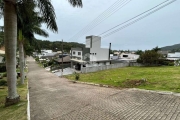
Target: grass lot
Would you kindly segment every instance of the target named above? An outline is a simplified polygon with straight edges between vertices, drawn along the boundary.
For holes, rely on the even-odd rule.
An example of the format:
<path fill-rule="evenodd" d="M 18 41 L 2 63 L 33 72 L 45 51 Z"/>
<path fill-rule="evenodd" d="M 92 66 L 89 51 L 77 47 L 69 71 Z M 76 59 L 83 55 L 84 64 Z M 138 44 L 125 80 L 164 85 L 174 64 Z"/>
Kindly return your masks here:
<path fill-rule="evenodd" d="M 171 67 L 167 66 L 168 67 L 129 67 L 100 71 L 92 73 L 84 74 L 80 74 L 80 78 L 79 81 L 86 82 L 96 83 L 101 84 L 113 86 L 123 88 L 129 88 L 133 87 L 134 88 L 138 88 L 152 90 L 161 90 L 166 91 L 179 92 L 180 94 L 180 67 L 176 67 L 172 66 Z M 74 75 L 65 76 L 65 77 L 71 80 L 75 80 L 75 76 Z"/>
<path fill-rule="evenodd" d="M 7 94 L 7 87 L 5 86 L 0 86 L 0 120 L 27 120 L 27 84 L 21 85 L 19 85 L 21 84 L 17 85 L 18 94 L 22 97 L 20 97 L 21 101 L 19 103 L 9 107 L 4 107 L 5 98 Z M 25 83 L 27 83 L 27 80 L 25 80 Z"/>

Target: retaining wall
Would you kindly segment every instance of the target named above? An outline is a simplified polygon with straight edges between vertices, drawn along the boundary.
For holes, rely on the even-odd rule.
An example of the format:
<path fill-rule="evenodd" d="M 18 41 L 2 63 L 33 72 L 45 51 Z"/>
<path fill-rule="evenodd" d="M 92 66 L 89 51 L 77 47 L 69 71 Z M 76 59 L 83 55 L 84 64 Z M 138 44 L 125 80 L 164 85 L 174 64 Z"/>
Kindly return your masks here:
<path fill-rule="evenodd" d="M 117 63 L 113 64 L 100 66 L 86 67 L 81 68 L 81 72 L 84 73 L 94 72 L 104 70 L 116 68 L 119 68 L 131 66 L 144 66 L 142 64 L 136 63 Z"/>

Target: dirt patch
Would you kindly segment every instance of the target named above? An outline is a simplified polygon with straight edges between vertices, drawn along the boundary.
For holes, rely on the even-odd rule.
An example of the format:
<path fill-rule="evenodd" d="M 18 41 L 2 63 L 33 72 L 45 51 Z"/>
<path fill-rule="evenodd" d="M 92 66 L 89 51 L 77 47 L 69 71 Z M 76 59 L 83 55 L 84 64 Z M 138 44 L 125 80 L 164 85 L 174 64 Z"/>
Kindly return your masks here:
<path fill-rule="evenodd" d="M 148 83 L 146 79 L 141 79 L 139 80 L 128 80 L 123 83 L 124 86 L 128 88 L 132 87 L 136 87 L 142 85 L 144 85 Z"/>

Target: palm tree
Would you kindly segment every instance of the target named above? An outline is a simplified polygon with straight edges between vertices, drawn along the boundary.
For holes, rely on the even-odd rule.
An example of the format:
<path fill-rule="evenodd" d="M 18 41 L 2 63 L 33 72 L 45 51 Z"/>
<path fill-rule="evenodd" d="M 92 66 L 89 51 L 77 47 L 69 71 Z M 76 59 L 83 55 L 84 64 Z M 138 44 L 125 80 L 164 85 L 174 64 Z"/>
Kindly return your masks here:
<path fill-rule="evenodd" d="M 48 33 L 44 30 L 40 29 L 41 25 L 40 25 L 42 21 L 41 19 L 43 18 L 39 17 L 37 12 L 34 12 L 35 5 L 27 3 L 20 3 L 22 2 L 18 3 L 17 15 L 18 17 L 18 39 L 19 51 L 20 69 L 21 80 L 21 84 L 24 84 L 24 68 L 25 60 L 24 47 L 24 43 L 25 39 L 32 41 L 34 38 L 34 33 L 45 37 L 48 37 Z"/>
<path fill-rule="evenodd" d="M 17 35 L 17 20 L 16 5 L 16 1 L 18 0 L 3 0 L 4 2 L 4 31 L 5 33 L 4 38 L 5 42 L 6 60 L 7 77 L 8 89 L 8 94 L 6 98 L 5 106 L 8 106 L 17 103 L 18 101 L 19 103 L 20 97 L 17 93 L 16 82 L 16 53 Z M 55 21 L 55 14 L 54 9 L 52 5 L 50 0 L 20 0 L 25 3 L 27 2 L 34 3 L 35 3 L 39 9 L 40 10 L 39 12 L 43 18 L 44 21 L 47 25 L 47 27 L 53 30 L 57 31 L 58 28 L 55 27 L 56 25 L 57 24 L 52 22 Z M 73 7 L 77 6 L 78 7 L 82 7 L 82 0 L 68 0 Z M 1 3 L 3 1 L 1 0 L 0 0 Z"/>

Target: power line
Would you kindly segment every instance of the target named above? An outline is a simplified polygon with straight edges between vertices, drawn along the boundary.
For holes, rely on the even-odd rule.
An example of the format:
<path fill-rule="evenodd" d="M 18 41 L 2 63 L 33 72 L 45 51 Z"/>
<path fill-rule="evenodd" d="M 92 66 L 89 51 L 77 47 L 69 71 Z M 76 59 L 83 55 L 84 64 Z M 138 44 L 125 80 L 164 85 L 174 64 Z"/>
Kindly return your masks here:
<path fill-rule="evenodd" d="M 167 0 L 163 2 L 148 10 L 130 19 L 118 25 L 117 25 L 114 27 L 108 30 L 107 30 L 104 32 L 100 34 L 100 35 L 104 34 L 102 37 L 103 38 L 105 38 L 123 29 L 137 22 L 150 15 L 169 5 L 176 1 L 177 0 L 171 0 L 173 1 Z M 116 29 L 113 31 L 109 33 L 108 32 L 121 25 L 123 25 L 124 24 L 125 24 L 125 25 L 117 29 Z M 132 20 L 133 21 L 127 24 L 124 23 L 126 23 Z M 92 41 L 95 42 L 97 42 L 97 40 Z M 140 18 L 136 19 L 137 17 L 138 17 Z M 108 34 L 106 34 L 105 35 L 106 32 Z M 171 2 L 168 2 L 169 1 Z M 165 3 L 167 4 L 164 4 Z M 159 7 L 160 6 L 162 7 Z M 147 13 L 148 12 L 150 13 Z M 146 13 L 148 14 L 145 14 Z"/>
<path fill-rule="evenodd" d="M 158 8 L 143 16 L 125 25 L 109 33 L 104 35 L 105 36 L 101 36 L 104 38 L 109 36 L 127 27 L 137 22 L 150 15 L 154 13 L 167 6 L 176 1 L 177 0 L 174 0 Z M 158 6 L 154 7 L 153 9 L 157 7 Z"/>
<path fill-rule="evenodd" d="M 101 14 L 90 23 L 85 27 L 81 30 L 75 35 L 70 39 L 68 40 L 77 39 L 86 33 L 91 30 L 102 22 L 106 19 L 112 15 L 127 4 L 132 0 L 119 0 L 117 1 L 111 6 L 107 9 Z"/>
<path fill-rule="evenodd" d="M 100 34 L 99 35 L 99 36 L 106 33 L 115 28 L 128 22 L 146 13 L 161 5 L 170 0 L 167 0 L 163 2 L 148 10 L 140 14 L 139 14 L 136 16 L 122 23 L 117 25 L 110 29 Z"/>

